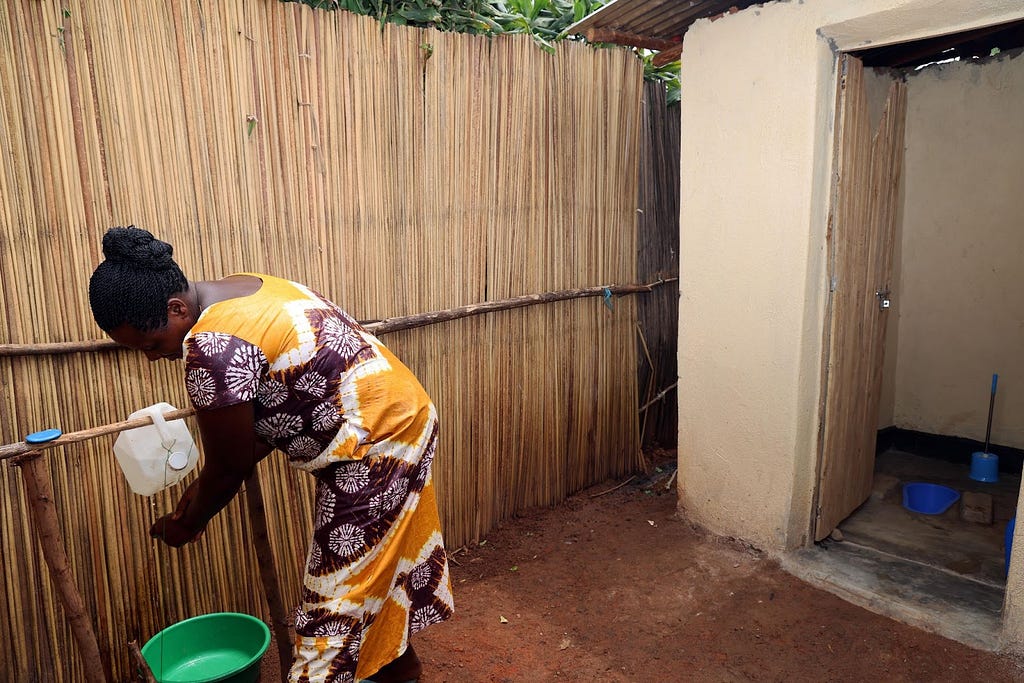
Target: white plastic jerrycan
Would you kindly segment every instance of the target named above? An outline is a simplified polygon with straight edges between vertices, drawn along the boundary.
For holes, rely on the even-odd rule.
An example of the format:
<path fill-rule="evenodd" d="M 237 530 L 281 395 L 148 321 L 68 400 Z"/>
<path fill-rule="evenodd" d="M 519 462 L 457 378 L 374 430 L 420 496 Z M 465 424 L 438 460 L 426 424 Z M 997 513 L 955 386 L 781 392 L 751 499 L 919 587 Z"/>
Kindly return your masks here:
<path fill-rule="evenodd" d="M 190 431 L 182 418 L 166 422 L 162 414 L 176 409 L 171 404 L 159 403 L 130 414 L 129 420 L 145 416 L 151 416 L 153 424 L 122 431 L 115 442 L 113 449 L 118 462 L 133 492 L 140 495 L 149 496 L 177 483 L 196 467 L 198 460 L 198 453 Z"/>

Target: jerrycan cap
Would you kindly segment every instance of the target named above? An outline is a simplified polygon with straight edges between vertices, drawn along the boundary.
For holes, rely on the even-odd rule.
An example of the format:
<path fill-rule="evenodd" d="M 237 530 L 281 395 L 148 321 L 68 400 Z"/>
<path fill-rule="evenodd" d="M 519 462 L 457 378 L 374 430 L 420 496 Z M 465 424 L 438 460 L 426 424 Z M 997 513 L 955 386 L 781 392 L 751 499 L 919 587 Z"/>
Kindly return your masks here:
<path fill-rule="evenodd" d="M 179 471 L 185 469 L 189 463 L 188 455 L 181 451 L 174 451 L 169 454 L 167 460 L 167 464 L 172 470 Z"/>

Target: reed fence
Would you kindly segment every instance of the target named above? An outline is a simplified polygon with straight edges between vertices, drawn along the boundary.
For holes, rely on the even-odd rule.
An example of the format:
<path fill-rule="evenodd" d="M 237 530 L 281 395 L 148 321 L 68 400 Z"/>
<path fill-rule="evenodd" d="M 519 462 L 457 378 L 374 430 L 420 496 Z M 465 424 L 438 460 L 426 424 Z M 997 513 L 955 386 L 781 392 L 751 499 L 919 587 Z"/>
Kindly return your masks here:
<path fill-rule="evenodd" d="M 642 69 L 631 53 L 564 43 L 552 56 L 522 37 L 483 38 L 377 24 L 373 19 L 266 0 L 135 2 L 128 0 L 10 0 L 0 10 L 0 348 L 42 347 L 40 353 L 0 355 L 0 442 L 12 443 L 45 426 L 72 432 L 122 420 L 139 408 L 161 401 L 186 407 L 180 363 L 149 363 L 138 354 L 106 348 L 71 354 L 47 354 L 46 345 L 79 344 L 100 338 L 87 306 L 87 279 L 100 259 L 100 235 L 111 225 L 137 224 L 175 245 L 175 257 L 192 279 L 216 278 L 237 271 L 262 271 L 304 282 L 335 300 L 360 320 L 381 320 L 547 292 L 636 283 L 637 159 Z M 414 369 L 437 403 L 443 426 L 434 473 L 446 538 L 452 548 L 481 538 L 500 521 L 527 507 L 553 504 L 580 488 L 639 467 L 635 296 L 594 296 L 493 312 L 388 334 L 383 340 Z M 172 551 L 147 538 L 151 520 L 173 508 L 178 490 L 143 498 L 131 494 L 111 454 L 112 435 L 56 448 L 42 460 L 72 575 L 98 638 L 105 681 L 133 677 L 128 642 L 142 642 L 171 622 L 213 610 L 267 614 L 244 498 L 237 499 L 213 521 L 200 542 Z M 0 672 L 17 681 L 95 681 L 76 656 L 74 640 L 34 535 L 21 471 L 3 465 L 0 469 L 0 585 Z M 272 551 L 287 604 L 297 604 L 312 518 L 311 483 L 273 456 L 259 466 Z"/>
<path fill-rule="evenodd" d="M 637 276 L 643 282 L 679 277 L 679 208 L 680 118 L 678 106 L 667 107 L 665 87 L 660 83 L 647 81 L 644 86 L 639 164 Z M 676 387 L 678 379 L 677 350 L 679 290 L 677 285 L 660 288 L 637 301 L 641 345 L 638 363 L 638 384 L 641 402 L 641 438 L 644 446 L 677 447 L 678 407 Z"/>

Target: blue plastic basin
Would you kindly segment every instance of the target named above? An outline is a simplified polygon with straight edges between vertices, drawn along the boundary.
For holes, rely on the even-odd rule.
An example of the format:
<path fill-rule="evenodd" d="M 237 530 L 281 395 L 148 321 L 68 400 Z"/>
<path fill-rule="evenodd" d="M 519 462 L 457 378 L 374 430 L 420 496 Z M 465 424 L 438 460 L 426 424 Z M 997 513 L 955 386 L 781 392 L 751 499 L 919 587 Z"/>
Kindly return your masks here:
<path fill-rule="evenodd" d="M 927 483 L 906 483 L 903 488 L 903 506 L 911 511 L 930 515 L 938 515 L 943 513 L 959 500 L 961 494 L 956 490 L 942 485 Z"/>

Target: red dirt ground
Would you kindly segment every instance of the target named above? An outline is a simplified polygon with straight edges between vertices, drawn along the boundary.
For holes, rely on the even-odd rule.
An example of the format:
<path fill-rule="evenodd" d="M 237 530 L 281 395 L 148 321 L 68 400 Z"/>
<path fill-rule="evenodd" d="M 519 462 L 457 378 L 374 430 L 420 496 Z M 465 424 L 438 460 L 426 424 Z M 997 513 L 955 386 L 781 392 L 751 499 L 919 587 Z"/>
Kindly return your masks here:
<path fill-rule="evenodd" d="M 1024 680 L 1024 668 L 1011 659 L 968 647 L 869 612 L 792 577 L 756 550 L 699 533 L 676 514 L 674 487 L 665 488 L 675 465 L 666 459 L 652 475 L 609 491 L 620 483 L 610 481 L 580 493 L 555 508 L 531 511 L 503 525 L 478 545 L 452 551 L 456 616 L 448 622 L 431 627 L 412 639 L 425 667 L 421 682 L 620 681 L 966 681 L 1007 682 Z M 264 681 L 276 681 L 273 645 L 264 664 Z"/>

